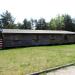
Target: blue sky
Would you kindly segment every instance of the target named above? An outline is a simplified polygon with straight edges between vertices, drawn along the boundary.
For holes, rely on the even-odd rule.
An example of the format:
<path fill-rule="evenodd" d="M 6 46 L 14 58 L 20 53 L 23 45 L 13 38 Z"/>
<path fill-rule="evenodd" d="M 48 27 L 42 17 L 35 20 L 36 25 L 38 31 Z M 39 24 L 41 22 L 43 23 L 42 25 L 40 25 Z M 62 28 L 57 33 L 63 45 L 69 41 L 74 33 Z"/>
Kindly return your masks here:
<path fill-rule="evenodd" d="M 75 4 L 75 0 L 0 0 L 0 13 L 5 12 L 3 11 L 8 10 L 12 15 L 13 16 L 17 19 L 14 20 L 17 22 L 22 22 L 24 18 L 30 19 L 33 18 L 35 19 L 44 18 L 47 20 L 45 21 L 50 21 L 51 18 L 57 16 L 58 14 L 62 15 L 60 14 L 67 14 L 71 15 L 71 17 L 75 18 L 75 8 L 74 10 Z"/>

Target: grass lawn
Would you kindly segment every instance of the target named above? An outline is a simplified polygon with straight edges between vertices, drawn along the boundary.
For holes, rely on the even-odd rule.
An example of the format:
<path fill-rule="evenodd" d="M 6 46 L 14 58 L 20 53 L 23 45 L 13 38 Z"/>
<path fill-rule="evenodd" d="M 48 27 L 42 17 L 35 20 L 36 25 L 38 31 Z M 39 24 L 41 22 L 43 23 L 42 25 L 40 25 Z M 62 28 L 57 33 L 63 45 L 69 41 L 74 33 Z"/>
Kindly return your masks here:
<path fill-rule="evenodd" d="M 70 63 L 75 62 L 75 44 L 71 44 L 73 45 L 68 45 L 52 46 L 45 46 L 31 47 L 21 48 L 17 48 L 5 50 L 0 50 L 0 75 L 24 75 L 37 71 L 39 71 L 54 67 Z"/>

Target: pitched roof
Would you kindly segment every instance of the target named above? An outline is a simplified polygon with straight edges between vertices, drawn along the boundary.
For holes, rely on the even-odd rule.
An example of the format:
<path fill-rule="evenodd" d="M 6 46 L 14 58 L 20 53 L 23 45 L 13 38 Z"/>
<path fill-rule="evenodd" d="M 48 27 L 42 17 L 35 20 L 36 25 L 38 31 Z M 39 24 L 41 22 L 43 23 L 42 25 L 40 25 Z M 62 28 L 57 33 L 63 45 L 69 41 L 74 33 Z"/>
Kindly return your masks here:
<path fill-rule="evenodd" d="M 1 32 L 4 33 L 20 33 L 33 34 L 31 33 L 36 34 L 75 34 L 75 32 L 66 31 L 58 30 L 30 30 L 18 29 L 0 29 Z"/>

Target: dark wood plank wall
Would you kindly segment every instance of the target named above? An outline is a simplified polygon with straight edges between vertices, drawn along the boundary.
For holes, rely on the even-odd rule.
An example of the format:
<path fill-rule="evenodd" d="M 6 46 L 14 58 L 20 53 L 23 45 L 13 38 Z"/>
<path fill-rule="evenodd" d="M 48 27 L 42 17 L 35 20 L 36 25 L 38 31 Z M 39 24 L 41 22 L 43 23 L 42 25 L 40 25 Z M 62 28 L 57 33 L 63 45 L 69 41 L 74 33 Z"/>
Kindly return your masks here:
<path fill-rule="evenodd" d="M 2 34 L 0 32 L 0 48 L 3 48 L 3 43 Z"/>
<path fill-rule="evenodd" d="M 71 43 L 75 43 L 75 35 L 73 35 L 69 34 L 71 35 L 67 34 L 69 35 L 63 34 L 3 34 L 3 43 L 4 47 L 17 47 L 26 46 L 39 45 L 45 45 L 54 44 L 58 44 Z M 2 45 L 2 40 L 1 43 Z"/>
<path fill-rule="evenodd" d="M 53 34 L 55 35 L 47 34 L 5 34 L 3 35 L 4 37 L 3 42 L 4 40 L 4 46 L 7 47 L 13 47 L 26 46 L 39 45 L 44 45 L 53 44 L 57 44 L 60 43 L 58 44 L 63 43 L 64 38 L 63 35 L 57 35 Z M 62 41 L 62 39 L 63 39 L 63 40 Z"/>

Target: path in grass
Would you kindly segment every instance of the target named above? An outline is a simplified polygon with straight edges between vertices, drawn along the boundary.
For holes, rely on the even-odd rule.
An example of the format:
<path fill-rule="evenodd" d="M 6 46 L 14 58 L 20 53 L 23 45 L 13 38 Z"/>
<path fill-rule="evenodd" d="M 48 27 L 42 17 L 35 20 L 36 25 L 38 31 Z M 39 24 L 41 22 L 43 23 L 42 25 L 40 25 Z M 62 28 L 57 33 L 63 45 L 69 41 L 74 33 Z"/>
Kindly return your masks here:
<path fill-rule="evenodd" d="M 0 50 L 0 75 L 24 75 L 37 71 L 39 71 L 54 67 L 62 65 L 69 63 L 75 62 L 75 44 L 71 45 L 67 45 L 53 46 L 45 46 L 35 47 L 19 48 L 4 50 Z"/>

